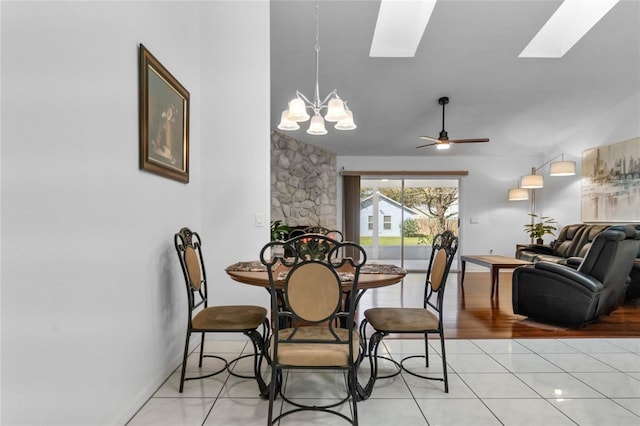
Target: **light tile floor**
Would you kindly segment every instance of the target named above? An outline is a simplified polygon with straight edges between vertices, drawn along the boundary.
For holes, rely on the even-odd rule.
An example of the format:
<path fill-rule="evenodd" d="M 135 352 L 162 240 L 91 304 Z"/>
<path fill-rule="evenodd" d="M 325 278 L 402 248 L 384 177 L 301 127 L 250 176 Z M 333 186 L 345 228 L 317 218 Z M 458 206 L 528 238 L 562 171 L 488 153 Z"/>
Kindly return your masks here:
<path fill-rule="evenodd" d="M 524 339 L 448 340 L 446 344 L 450 392 L 444 394 L 442 383 L 419 379 L 405 373 L 395 377 L 378 381 L 371 398 L 357 404 L 361 426 L 430 425 L 590 425 L 640 425 L 640 338 L 617 338 L 613 339 Z M 268 402 L 259 397 L 257 386 L 253 380 L 237 378 L 226 373 L 211 378 L 186 382 L 184 394 L 178 393 L 179 368 L 129 422 L 129 426 L 150 425 L 265 426 Z M 287 374 L 285 386 L 289 394 L 301 398 L 319 397 L 326 401 L 338 398 L 345 379 L 336 373 L 296 372 Z M 329 414 L 307 412 L 284 417 L 280 426 L 305 425 L 343 425 L 345 421 Z M 398 359 L 422 351 L 422 341 L 385 339 L 384 344 L 388 356 Z M 230 359 L 250 349 L 250 345 L 241 341 L 206 341 L 205 352 L 223 353 Z M 440 347 L 434 343 L 430 371 L 441 372 Z M 243 360 L 235 367 L 237 371 L 251 371 L 249 360 Z M 196 358 L 193 354 L 188 363 L 188 370 L 195 371 Z M 214 367 L 215 360 L 205 360 L 205 369 Z M 282 400 L 276 400 L 276 411 L 282 410 Z M 345 404 L 340 409 L 348 413 L 350 406 Z"/>

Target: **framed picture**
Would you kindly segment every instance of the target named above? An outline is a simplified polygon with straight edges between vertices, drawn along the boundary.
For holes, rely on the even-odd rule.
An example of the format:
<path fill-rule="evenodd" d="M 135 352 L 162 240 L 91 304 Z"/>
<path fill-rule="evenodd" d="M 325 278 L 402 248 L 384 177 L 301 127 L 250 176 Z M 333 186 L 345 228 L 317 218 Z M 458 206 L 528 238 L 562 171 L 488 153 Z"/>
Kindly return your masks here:
<path fill-rule="evenodd" d="M 640 222 L 640 137 L 630 140 L 587 150 L 583 152 L 582 163 L 582 181 L 581 194 L 582 222 Z"/>
<path fill-rule="evenodd" d="M 189 93 L 175 78 L 141 43 L 139 49 L 139 89 L 140 103 L 139 107 L 140 157 L 140 168 L 187 184 L 189 180 Z"/>

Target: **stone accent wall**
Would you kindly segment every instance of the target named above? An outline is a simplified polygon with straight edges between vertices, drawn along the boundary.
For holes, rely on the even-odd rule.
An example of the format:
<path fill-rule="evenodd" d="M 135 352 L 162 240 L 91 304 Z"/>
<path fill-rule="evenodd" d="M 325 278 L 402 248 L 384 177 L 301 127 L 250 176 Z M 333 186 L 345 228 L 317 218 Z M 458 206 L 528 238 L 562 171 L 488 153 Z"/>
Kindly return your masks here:
<path fill-rule="evenodd" d="M 304 143 L 272 129 L 271 134 L 271 220 L 281 220 L 289 226 L 306 226 L 319 225 L 332 229 L 336 229 L 337 213 L 337 191 L 336 187 L 337 175 L 335 154 Z"/>

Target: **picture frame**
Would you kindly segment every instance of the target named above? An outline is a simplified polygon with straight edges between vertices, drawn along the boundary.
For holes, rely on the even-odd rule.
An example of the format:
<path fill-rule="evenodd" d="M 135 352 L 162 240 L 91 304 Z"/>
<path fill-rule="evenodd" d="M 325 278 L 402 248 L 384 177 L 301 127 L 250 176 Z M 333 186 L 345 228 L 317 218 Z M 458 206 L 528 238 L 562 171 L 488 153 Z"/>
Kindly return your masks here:
<path fill-rule="evenodd" d="M 626 223 L 640 221 L 640 170 L 640 137 L 583 151 L 582 162 L 581 203 L 582 221 L 586 223 L 591 222 L 601 222 L 610 223 L 621 222 Z"/>
<path fill-rule="evenodd" d="M 141 169 L 184 183 L 189 183 L 189 116 L 190 94 L 178 81 L 151 53 L 144 45 L 140 43 L 139 50 L 139 164 Z"/>

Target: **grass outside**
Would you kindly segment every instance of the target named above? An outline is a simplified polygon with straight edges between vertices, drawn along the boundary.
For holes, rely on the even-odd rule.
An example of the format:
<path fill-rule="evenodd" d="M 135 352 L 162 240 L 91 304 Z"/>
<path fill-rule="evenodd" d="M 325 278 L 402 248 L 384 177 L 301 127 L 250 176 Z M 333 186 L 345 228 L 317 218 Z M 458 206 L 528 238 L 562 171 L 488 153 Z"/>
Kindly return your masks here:
<path fill-rule="evenodd" d="M 379 246 L 401 246 L 402 241 L 400 236 L 382 236 L 378 238 L 378 242 Z M 419 237 L 405 237 L 404 242 L 405 246 L 415 246 L 419 245 Z M 361 236 L 360 239 L 360 245 L 365 246 L 372 246 L 373 237 Z M 424 241 L 421 245 L 425 245 Z"/>

